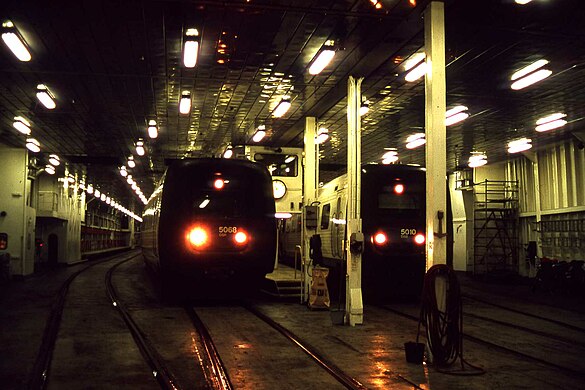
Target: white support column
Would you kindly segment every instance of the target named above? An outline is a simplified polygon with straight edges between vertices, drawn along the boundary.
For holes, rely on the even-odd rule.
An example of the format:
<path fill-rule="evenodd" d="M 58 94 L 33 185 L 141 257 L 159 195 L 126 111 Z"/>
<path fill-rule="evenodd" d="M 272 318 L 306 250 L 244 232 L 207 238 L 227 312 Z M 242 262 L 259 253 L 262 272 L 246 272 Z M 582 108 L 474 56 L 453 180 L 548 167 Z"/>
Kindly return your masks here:
<path fill-rule="evenodd" d="M 362 235 L 362 223 L 360 209 L 361 177 L 361 126 L 359 112 L 359 108 L 361 104 L 361 85 L 363 78 L 356 79 L 350 75 L 348 82 L 348 107 L 347 111 L 348 129 L 347 172 L 348 177 L 347 226 L 347 240 L 346 244 L 347 264 L 346 305 L 346 315 L 345 322 L 352 326 L 363 323 L 363 308 L 361 284 L 361 266 L 362 256 L 361 252 L 352 251 L 350 245 L 352 234 Z"/>
<path fill-rule="evenodd" d="M 316 181 L 318 176 L 316 171 L 318 170 L 316 152 L 315 138 L 317 130 L 317 121 L 315 117 L 306 117 L 305 122 L 304 141 L 303 186 L 303 206 L 309 205 L 317 199 L 317 190 L 318 186 Z M 303 219 L 302 228 L 303 260 L 307 265 L 309 258 L 309 240 L 312 232 L 307 231 L 305 222 Z M 307 298 L 310 286 L 310 277 L 306 267 L 302 267 L 305 274 L 303 278 L 304 283 L 303 287 L 305 294 L 303 295 Z"/>
<path fill-rule="evenodd" d="M 446 255 L 447 239 L 445 235 L 447 230 L 446 185 L 446 129 L 445 122 L 446 100 L 445 54 L 444 9 L 444 2 L 432 1 L 424 12 L 425 46 L 427 69 L 425 80 L 425 105 L 426 159 L 426 205 L 427 239 L 426 245 L 427 255 L 427 269 L 434 264 L 446 264 Z M 437 217 L 442 213 L 442 221 Z"/>

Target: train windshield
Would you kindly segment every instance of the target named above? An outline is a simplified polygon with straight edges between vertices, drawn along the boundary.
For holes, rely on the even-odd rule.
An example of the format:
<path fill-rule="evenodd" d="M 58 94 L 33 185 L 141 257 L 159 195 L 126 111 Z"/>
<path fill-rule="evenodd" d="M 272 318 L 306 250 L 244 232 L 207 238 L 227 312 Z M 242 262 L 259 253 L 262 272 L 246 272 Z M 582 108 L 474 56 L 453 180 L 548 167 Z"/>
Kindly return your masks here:
<path fill-rule="evenodd" d="M 417 191 L 406 190 L 404 193 L 396 193 L 393 186 L 386 186 L 381 188 L 381 190 L 378 194 L 378 209 L 382 210 L 386 210 L 394 212 L 412 212 L 412 210 L 420 210 L 425 208 L 424 199 L 424 194 Z"/>
<path fill-rule="evenodd" d="M 246 195 L 245 193 L 229 191 L 199 191 L 193 194 L 193 202 L 192 207 L 195 214 L 202 215 L 212 215 L 216 217 L 232 217 L 258 215 L 259 209 L 262 205 L 251 197 Z"/>

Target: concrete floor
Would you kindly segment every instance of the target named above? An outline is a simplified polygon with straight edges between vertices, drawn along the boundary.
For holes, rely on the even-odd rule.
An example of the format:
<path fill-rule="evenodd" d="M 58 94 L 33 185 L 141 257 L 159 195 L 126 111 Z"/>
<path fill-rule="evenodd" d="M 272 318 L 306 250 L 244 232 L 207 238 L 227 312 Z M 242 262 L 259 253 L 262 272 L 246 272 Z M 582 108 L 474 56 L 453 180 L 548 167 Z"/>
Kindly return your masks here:
<path fill-rule="evenodd" d="M 423 389 L 548 389 L 585 387 L 585 367 L 581 362 L 584 351 L 585 332 L 544 325 L 541 320 L 502 311 L 471 300 L 464 300 L 464 311 L 516 322 L 575 341 L 571 348 L 557 340 L 509 329 L 473 318 L 465 318 L 464 332 L 493 341 L 568 368 L 564 370 L 468 340 L 464 341 L 465 360 L 486 370 L 485 374 L 478 376 L 458 376 L 439 373 L 430 365 L 416 365 L 405 362 L 403 343 L 416 337 L 416 322 L 392 313 L 383 307 L 366 305 L 364 309 L 364 325 L 353 327 L 335 325 L 328 310 L 311 310 L 296 302 L 286 302 L 270 297 L 254 299 L 255 306 L 315 348 L 326 358 L 369 388 L 386 389 L 414 388 L 412 383 Z M 60 389 L 85 388 L 158 388 L 119 315 L 105 296 L 104 274 L 114 262 L 94 266 L 91 272 L 82 274 L 70 288 L 51 368 L 49 388 Z M 308 358 L 295 346 L 242 307 L 224 304 L 196 306 L 196 310 L 209 329 L 236 389 L 330 389 L 343 387 Z M 0 382 L 3 389 L 24 389 L 36 357 L 49 311 L 56 293 L 64 279 L 84 265 L 70 266 L 0 286 Z M 194 330 L 181 306 L 161 305 L 139 257 L 119 267 L 114 276 L 114 282 L 132 315 L 182 382 L 191 384 L 186 388 L 203 388 L 205 384 L 197 367 L 198 348 Z M 515 308 L 547 316 L 585 330 L 585 312 L 582 300 L 559 293 L 532 292 L 527 285 L 480 282 L 460 274 L 459 280 L 465 293 Z M 389 307 L 416 315 L 419 309 L 412 303 Z M 289 273 L 290 269 L 279 265 L 281 271 Z"/>

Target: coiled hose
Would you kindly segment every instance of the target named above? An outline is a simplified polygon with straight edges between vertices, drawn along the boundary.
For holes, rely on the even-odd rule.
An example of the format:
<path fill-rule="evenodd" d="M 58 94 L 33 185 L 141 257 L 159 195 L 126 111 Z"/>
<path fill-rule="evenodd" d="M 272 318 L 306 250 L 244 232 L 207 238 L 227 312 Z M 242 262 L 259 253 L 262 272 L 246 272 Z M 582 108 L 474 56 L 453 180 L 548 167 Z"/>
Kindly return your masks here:
<path fill-rule="evenodd" d="M 433 364 L 438 371 L 451 374 L 468 375 L 479 375 L 486 372 L 482 369 L 470 364 L 463 359 L 463 346 L 462 342 L 463 334 L 463 316 L 460 286 L 455 273 L 451 268 L 443 264 L 439 264 L 431 267 L 427 272 L 425 276 L 421 301 L 421 311 L 417 336 L 417 343 L 421 322 L 426 326 L 428 345 L 432 354 Z M 437 282 L 440 278 L 443 281 L 446 289 L 444 297 L 437 295 Z M 445 370 L 452 365 L 458 358 L 461 362 L 461 371 Z M 472 368 L 466 370 L 464 364 Z"/>

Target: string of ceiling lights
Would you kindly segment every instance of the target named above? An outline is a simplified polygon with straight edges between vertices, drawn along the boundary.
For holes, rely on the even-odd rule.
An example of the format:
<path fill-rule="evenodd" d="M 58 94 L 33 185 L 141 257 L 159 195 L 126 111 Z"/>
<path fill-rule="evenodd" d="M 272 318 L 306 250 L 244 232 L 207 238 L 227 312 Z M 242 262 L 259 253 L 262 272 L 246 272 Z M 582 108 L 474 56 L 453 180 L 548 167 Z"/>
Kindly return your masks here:
<path fill-rule="evenodd" d="M 32 60 L 32 56 L 29 50 L 27 42 L 12 21 L 7 20 L 2 23 L 2 39 L 19 61 L 28 62 Z M 111 207 L 136 220 L 142 222 L 141 218 L 120 204 L 114 199 L 106 193 L 101 191 L 90 184 L 86 186 L 84 180 L 77 182 L 74 176 L 66 172 L 64 177 L 57 180 L 64 182 L 66 186 L 75 186 L 98 199 Z M 13 127 L 19 132 L 27 137 L 25 145 L 28 150 L 35 154 L 41 152 L 41 145 L 39 141 L 31 136 L 32 132 L 32 126 L 30 121 L 21 115 L 14 116 Z M 44 84 L 38 84 L 36 88 L 36 96 L 39 101 L 46 109 L 51 110 L 55 109 L 57 105 L 55 96 L 48 86 Z M 43 170 L 50 175 L 54 175 L 61 163 L 60 157 L 56 154 L 49 154 L 48 161 Z M 140 155 L 144 154 L 143 141 L 137 141 L 137 147 L 142 146 L 142 154 L 138 153 Z M 145 203 L 145 198 L 138 187 L 138 195 Z M 149 128 L 149 135 L 153 134 Z"/>

